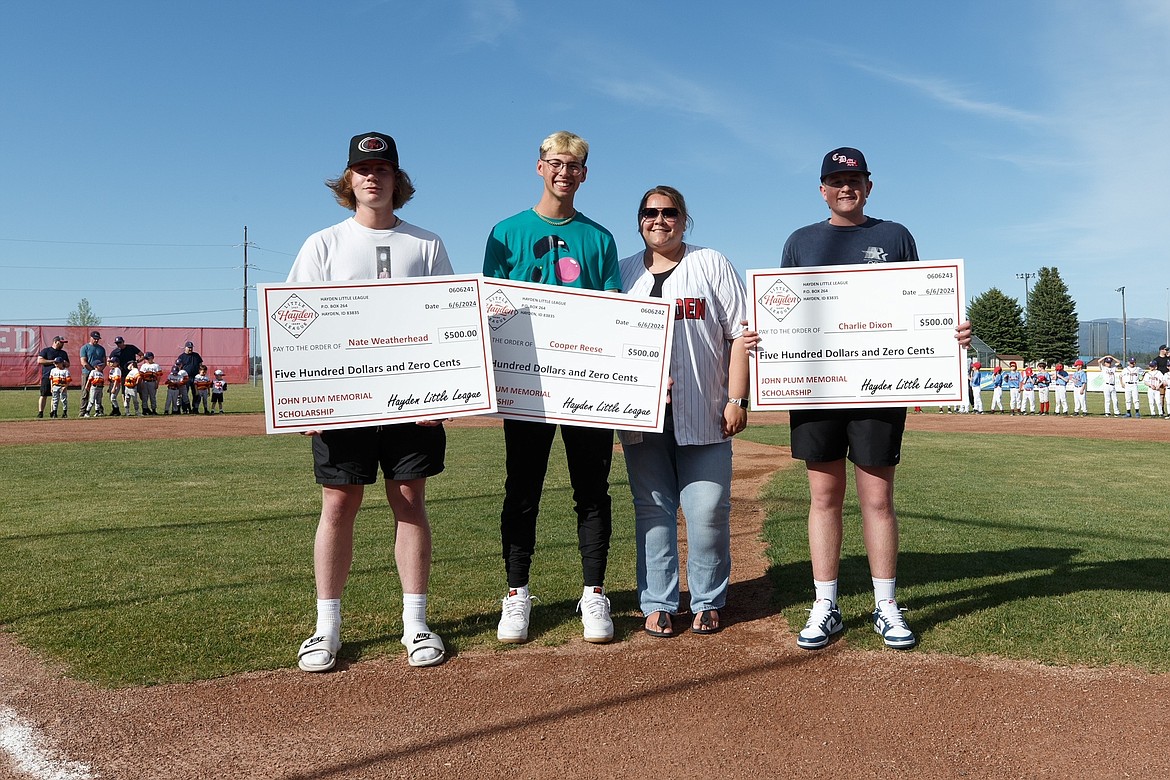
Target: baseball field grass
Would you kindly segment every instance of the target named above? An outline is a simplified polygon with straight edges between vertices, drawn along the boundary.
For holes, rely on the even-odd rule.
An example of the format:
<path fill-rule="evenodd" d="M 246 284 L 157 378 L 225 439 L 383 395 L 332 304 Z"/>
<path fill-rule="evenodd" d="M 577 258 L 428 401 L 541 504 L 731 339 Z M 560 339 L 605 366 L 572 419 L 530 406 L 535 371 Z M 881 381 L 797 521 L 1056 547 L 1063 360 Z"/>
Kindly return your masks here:
<path fill-rule="evenodd" d="M 320 501 L 307 445 L 300 436 L 243 436 L 185 441 L 26 443 L 0 448 L 0 467 L 6 475 L 5 510 L 0 516 L 0 625 L 44 657 L 60 662 L 77 677 L 113 686 L 195 680 L 293 665 L 296 646 L 311 632 L 313 617 L 311 546 Z M 1165 443 L 908 431 L 895 497 L 901 523 L 899 598 L 923 642 L 919 651 L 1029 659 L 1051 664 L 1119 665 L 1159 672 L 1170 671 L 1170 538 L 1165 510 L 1155 500 L 1164 481 Z M 427 486 L 435 548 L 429 615 L 432 627 L 457 650 L 498 649 L 494 633 L 504 585 L 498 530 L 503 480 L 502 433 L 496 428 L 451 428 L 446 472 Z M 399 654 L 401 603 L 393 555 L 393 527 L 378 485 L 358 520 L 355 563 L 345 599 L 343 659 Z M 541 599 L 533 611 L 534 635 L 552 645 L 580 635 L 574 606 L 580 594 L 580 572 L 569 485 L 559 447 L 551 460 L 531 590 Z M 806 534 L 807 488 L 802 467 L 779 470 L 764 494 L 775 609 L 796 628 L 803 624 L 812 589 Z M 615 531 L 607 581 L 621 639 L 637 630 L 631 507 L 620 451 L 611 474 Z M 855 500 L 847 499 L 841 599 L 850 645 L 879 648 L 867 618 L 873 607 Z M 0 418 L 27 420 L 35 406 L 35 391 L 0 392 Z M 238 387 L 229 395 L 228 412 L 261 408 L 258 388 Z M 787 425 L 758 425 L 743 436 L 762 443 L 787 444 Z M 29 431 L 54 423 L 33 421 Z"/>
<path fill-rule="evenodd" d="M 16 390 L 0 390 L 0 421 L 26 420 L 35 417 L 38 406 L 39 389 L 33 388 Z M 263 413 L 263 391 L 261 385 L 249 383 L 231 384 L 225 396 L 224 408 L 226 413 Z M 76 418 L 81 408 L 81 389 L 71 387 L 68 394 L 68 405 L 70 417 Z M 160 387 L 157 396 L 157 404 L 161 414 L 166 395 L 166 387 Z M 51 407 L 51 398 L 46 401 L 45 416 L 48 417 Z M 108 395 L 105 404 L 107 415 L 109 412 Z"/>
<path fill-rule="evenodd" d="M 898 598 L 909 623 L 923 638 L 923 649 L 966 656 L 991 655 L 1056 664 L 1133 666 L 1156 672 L 1170 671 L 1170 521 L 1157 499 L 1165 480 L 1165 443 L 908 431 L 896 480 L 895 502 L 900 523 Z M 779 607 L 792 626 L 802 626 L 812 598 L 812 576 L 807 547 L 808 493 L 803 467 L 778 472 L 764 495 L 771 575 Z M 850 644 L 878 648 L 881 643 L 867 619 L 874 606 L 856 499 L 851 487 L 846 500 L 840 600 Z M 742 435 L 763 443 L 788 444 L 787 426 L 752 427 Z"/>
<path fill-rule="evenodd" d="M 9 446 L 0 450 L 0 468 L 10 475 L 5 493 L 10 510 L 0 515 L 0 623 L 41 654 L 64 663 L 77 676 L 112 685 L 194 680 L 292 664 L 298 644 L 312 633 L 315 618 L 311 550 L 320 501 L 307 442 L 301 436 L 250 436 L 180 442 L 160 441 Z M 506 590 L 498 531 L 502 491 L 502 433 L 498 428 L 451 430 L 445 474 L 428 481 L 428 497 L 435 547 L 429 610 L 431 627 L 458 649 L 494 646 L 500 601 Z M 342 658 L 401 653 L 401 597 L 393 554 L 393 523 L 379 484 L 370 489 L 357 523 L 354 563 L 344 602 Z M 562 643 L 581 631 L 574 609 L 580 594 L 580 565 L 570 488 L 557 443 L 544 493 L 540 539 L 531 588 L 540 599 L 533 612 L 533 628 L 545 643 Z M 608 583 L 616 612 L 633 613 L 632 516 L 621 458 L 613 469 L 615 530 Z"/>

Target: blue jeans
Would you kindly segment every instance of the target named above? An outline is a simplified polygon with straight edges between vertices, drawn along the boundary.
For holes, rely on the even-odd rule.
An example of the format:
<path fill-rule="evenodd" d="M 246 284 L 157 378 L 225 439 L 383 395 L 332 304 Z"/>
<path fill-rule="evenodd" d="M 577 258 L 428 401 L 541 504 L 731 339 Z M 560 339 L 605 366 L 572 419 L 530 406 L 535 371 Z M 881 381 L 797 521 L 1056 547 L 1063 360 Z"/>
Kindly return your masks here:
<path fill-rule="evenodd" d="M 672 433 L 644 434 L 642 443 L 623 446 L 635 511 L 637 558 L 637 580 L 641 610 L 646 614 L 660 610 L 676 614 L 680 608 L 677 510 L 681 504 L 686 522 L 688 551 L 687 578 L 693 612 L 724 608 L 731 570 L 730 539 L 730 487 L 732 472 L 732 441 L 706 445 L 678 446 Z"/>

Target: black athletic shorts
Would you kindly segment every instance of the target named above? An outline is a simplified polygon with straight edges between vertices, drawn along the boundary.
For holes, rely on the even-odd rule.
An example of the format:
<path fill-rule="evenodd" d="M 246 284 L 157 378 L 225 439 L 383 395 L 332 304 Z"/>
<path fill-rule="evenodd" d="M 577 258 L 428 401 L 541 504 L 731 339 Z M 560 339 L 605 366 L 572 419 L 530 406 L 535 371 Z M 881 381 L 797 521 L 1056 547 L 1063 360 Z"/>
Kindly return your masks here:
<path fill-rule="evenodd" d="M 792 457 L 809 462 L 831 462 L 846 458 L 857 465 L 877 467 L 898 466 L 907 412 L 906 407 L 884 408 L 814 410 L 794 410 L 790 412 L 791 441 Z"/>
<path fill-rule="evenodd" d="M 52 393 L 51 390 L 51 377 L 47 374 L 42 377 L 40 389 L 40 396 L 45 397 L 50 397 Z"/>
<path fill-rule="evenodd" d="M 339 485 L 374 484 L 377 479 L 379 465 L 386 480 L 405 481 L 433 476 L 443 471 L 446 439 L 443 426 L 423 426 L 411 423 L 372 427 L 329 430 L 311 438 L 316 482 L 323 485 Z"/>

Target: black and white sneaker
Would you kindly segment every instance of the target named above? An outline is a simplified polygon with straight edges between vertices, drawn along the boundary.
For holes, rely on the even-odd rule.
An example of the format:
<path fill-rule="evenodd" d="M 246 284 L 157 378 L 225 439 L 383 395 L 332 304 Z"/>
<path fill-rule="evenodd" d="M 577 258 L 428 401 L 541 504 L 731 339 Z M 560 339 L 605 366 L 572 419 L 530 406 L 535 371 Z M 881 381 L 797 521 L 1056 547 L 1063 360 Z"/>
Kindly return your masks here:
<path fill-rule="evenodd" d="M 881 635 L 887 646 L 896 649 L 908 649 L 914 647 L 917 642 L 916 636 L 905 621 L 902 610 L 894 599 L 888 599 L 880 602 L 872 615 L 875 632 Z"/>
<path fill-rule="evenodd" d="M 798 646 L 804 649 L 818 649 L 827 645 L 833 635 L 840 633 L 843 629 L 843 623 L 840 611 L 835 603 L 827 599 L 817 599 L 809 610 L 810 615 L 804 627 L 799 633 L 797 639 Z"/>

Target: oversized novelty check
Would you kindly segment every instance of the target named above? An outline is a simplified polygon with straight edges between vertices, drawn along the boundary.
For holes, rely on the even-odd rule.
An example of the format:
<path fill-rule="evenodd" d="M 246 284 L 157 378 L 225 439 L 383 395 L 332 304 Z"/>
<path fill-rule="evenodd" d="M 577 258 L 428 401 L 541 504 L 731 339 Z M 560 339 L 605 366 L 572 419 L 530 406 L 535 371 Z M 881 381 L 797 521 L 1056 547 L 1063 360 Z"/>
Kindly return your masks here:
<path fill-rule="evenodd" d="M 481 276 L 428 276 L 396 280 L 267 284 L 257 285 L 262 357 L 266 374 L 264 390 L 267 433 L 274 433 L 354 427 L 492 413 L 496 406 L 481 295 Z"/>
<path fill-rule="evenodd" d="M 955 326 L 964 319 L 963 260 L 957 260 L 841 265 L 748 271 L 748 292 L 752 302 L 753 327 L 762 335 L 755 360 L 752 407 L 759 409 L 840 408 L 959 403 L 966 397 L 964 353 L 955 339 Z"/>
<path fill-rule="evenodd" d="M 507 418 L 654 432 L 662 431 L 674 319 L 674 301 L 630 297 L 618 294 L 484 278 L 484 302 L 493 357 L 499 415 Z"/>

